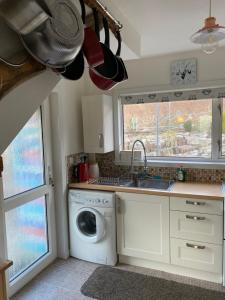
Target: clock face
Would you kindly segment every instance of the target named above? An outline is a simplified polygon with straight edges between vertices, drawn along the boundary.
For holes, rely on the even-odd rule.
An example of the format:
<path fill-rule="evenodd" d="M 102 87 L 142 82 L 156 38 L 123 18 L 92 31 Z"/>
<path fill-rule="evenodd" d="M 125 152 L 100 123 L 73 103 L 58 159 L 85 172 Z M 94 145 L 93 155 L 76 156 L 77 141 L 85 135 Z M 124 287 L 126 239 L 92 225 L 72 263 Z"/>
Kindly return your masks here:
<path fill-rule="evenodd" d="M 170 69 L 171 83 L 173 85 L 188 85 L 196 83 L 197 79 L 197 60 L 195 59 L 185 59 L 187 60 L 182 60 L 176 61 L 171 63 L 171 71 Z"/>

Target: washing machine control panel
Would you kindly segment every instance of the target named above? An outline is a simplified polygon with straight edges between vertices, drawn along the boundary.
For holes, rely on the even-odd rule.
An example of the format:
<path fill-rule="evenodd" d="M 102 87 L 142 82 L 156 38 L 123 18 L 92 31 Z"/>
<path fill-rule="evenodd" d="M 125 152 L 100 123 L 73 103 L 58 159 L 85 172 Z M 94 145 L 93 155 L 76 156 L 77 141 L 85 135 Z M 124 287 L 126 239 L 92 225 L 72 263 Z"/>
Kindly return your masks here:
<path fill-rule="evenodd" d="M 74 201 L 78 204 L 81 204 L 86 206 L 101 207 L 115 207 L 115 198 L 114 194 L 110 193 L 100 193 L 86 192 L 85 194 L 81 192 L 75 191 L 71 191 L 70 194 L 72 194 L 73 197 L 72 197 Z"/>
<path fill-rule="evenodd" d="M 85 199 L 85 204 L 97 205 L 98 207 L 98 205 L 101 206 L 107 206 L 109 204 L 109 200 L 102 198 L 87 198 L 89 199 Z"/>

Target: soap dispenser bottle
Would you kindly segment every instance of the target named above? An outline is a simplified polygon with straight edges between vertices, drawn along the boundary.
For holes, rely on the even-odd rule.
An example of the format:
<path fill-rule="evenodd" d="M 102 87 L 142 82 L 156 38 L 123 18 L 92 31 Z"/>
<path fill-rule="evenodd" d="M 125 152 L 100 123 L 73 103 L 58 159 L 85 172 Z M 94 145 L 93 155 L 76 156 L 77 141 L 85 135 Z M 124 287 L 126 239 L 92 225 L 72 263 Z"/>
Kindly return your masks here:
<path fill-rule="evenodd" d="M 183 169 L 181 165 L 177 170 L 177 180 L 183 182 L 185 181 L 185 177 L 186 173 Z"/>

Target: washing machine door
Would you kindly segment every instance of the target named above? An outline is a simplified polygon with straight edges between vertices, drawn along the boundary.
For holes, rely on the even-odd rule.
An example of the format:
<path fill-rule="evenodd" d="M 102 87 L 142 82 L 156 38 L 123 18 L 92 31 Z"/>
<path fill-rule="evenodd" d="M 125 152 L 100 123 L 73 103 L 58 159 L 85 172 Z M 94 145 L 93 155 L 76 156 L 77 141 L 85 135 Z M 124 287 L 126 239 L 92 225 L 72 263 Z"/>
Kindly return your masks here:
<path fill-rule="evenodd" d="M 92 243 L 96 243 L 103 239 L 105 235 L 105 221 L 103 215 L 102 215 L 96 210 L 92 208 L 81 208 L 77 213 L 75 217 L 75 227 L 78 234 L 80 238 L 86 242 Z"/>

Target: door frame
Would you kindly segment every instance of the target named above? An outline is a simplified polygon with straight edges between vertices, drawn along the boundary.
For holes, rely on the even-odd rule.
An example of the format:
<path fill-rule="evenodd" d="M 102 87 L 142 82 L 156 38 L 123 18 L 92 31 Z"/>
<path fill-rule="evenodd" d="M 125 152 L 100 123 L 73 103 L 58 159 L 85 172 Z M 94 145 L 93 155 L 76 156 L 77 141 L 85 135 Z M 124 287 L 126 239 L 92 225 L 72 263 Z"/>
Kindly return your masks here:
<path fill-rule="evenodd" d="M 54 192 L 52 184 L 52 159 L 51 136 L 50 114 L 48 97 L 41 106 L 41 113 L 43 136 L 42 135 L 44 153 L 43 154 L 44 168 L 45 184 L 32 190 L 26 192 L 9 198 L 9 199 L 4 200 L 2 188 L 2 179 L 0 183 L 0 221 L 3 226 L 3 246 L 0 250 L 0 254 L 7 258 L 5 212 L 36 199 L 41 196 L 45 195 L 47 218 L 48 253 L 43 256 L 20 275 L 11 282 L 9 282 L 7 274 L 8 292 L 8 296 L 10 297 L 14 294 L 51 263 L 57 256 L 55 221 L 55 209 Z"/>

